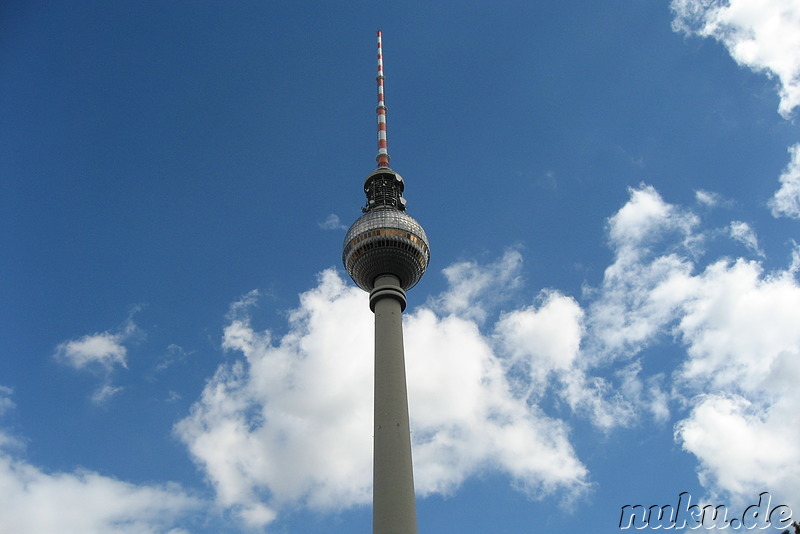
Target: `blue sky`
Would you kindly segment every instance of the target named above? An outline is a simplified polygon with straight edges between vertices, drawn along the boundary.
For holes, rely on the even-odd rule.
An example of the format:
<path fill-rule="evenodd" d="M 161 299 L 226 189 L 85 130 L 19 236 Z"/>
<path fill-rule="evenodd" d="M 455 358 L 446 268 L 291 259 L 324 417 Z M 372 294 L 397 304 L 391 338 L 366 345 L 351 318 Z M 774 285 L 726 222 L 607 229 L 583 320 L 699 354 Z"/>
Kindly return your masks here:
<path fill-rule="evenodd" d="M 379 3 L 151 2 L 4 2 L 0 8 L 0 247 L 0 532 L 35 534 L 96 533 L 368 532 L 371 527 L 371 320 L 366 295 L 348 279 L 340 263 L 343 232 L 361 214 L 363 178 L 375 168 L 375 29 L 383 30 L 389 150 L 393 168 L 405 177 L 409 212 L 422 223 L 431 241 L 432 265 L 409 295 L 405 333 L 420 532 L 524 533 L 586 528 L 616 533 L 622 506 L 674 504 L 684 491 L 700 502 L 729 505 L 733 517 L 767 490 L 774 501 L 800 510 L 800 427 L 796 389 L 800 374 L 800 250 L 796 242 L 800 207 L 800 3 L 795 0 L 618 0 L 594 3 L 564 2 Z"/>

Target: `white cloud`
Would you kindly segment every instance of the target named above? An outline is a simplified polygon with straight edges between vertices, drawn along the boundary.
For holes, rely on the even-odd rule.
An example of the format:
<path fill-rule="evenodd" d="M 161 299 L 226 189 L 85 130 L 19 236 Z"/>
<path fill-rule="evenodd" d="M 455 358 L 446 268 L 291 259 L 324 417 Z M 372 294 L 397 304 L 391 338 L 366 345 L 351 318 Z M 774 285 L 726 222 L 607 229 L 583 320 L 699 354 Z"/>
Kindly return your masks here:
<path fill-rule="evenodd" d="M 473 261 L 462 261 L 449 266 L 442 271 L 451 289 L 427 304 L 446 314 L 457 314 L 481 322 L 486 319 L 488 309 L 507 298 L 510 292 L 521 287 L 520 269 L 522 262 L 522 256 L 517 250 L 508 250 L 498 261 L 483 267 Z"/>
<path fill-rule="evenodd" d="M 684 384 L 687 394 L 704 393 L 694 403 L 692 413 L 677 426 L 676 436 L 686 450 L 696 455 L 700 463 L 701 481 L 713 491 L 741 499 L 755 487 L 766 487 L 777 497 L 796 497 L 800 492 L 800 418 L 796 410 L 797 386 L 800 380 L 800 289 L 795 278 L 788 272 L 765 275 L 758 263 L 741 260 L 732 263 L 718 262 L 706 268 L 696 294 L 687 304 L 678 328 L 687 346 L 688 358 L 675 377 Z"/>
<path fill-rule="evenodd" d="M 4 415 L 15 408 L 15 404 L 11 398 L 13 391 L 11 388 L 4 386 L 0 386 L 0 418 Z"/>
<path fill-rule="evenodd" d="M 0 533 L 48 534 L 160 534 L 186 531 L 170 528 L 201 506 L 201 502 L 188 494 L 175 484 L 147 485 L 135 485 L 85 470 L 70 472 L 48 473 L 18 457 L 23 450 L 23 441 L 0 430 Z M 0 385 L 0 408 L 13 409 L 10 389 Z"/>
<path fill-rule="evenodd" d="M 554 493 L 568 498 L 583 492 L 590 474 L 574 452 L 565 422 L 543 412 L 540 401 L 555 399 L 604 431 L 640 422 L 646 414 L 661 425 L 677 414 L 675 438 L 683 449 L 697 457 L 699 478 L 710 492 L 749 498 L 754 482 L 778 495 L 797 494 L 800 422 L 792 411 L 795 385 L 800 381 L 800 289 L 790 269 L 764 274 L 760 262 L 741 259 L 700 263 L 704 233 L 698 215 L 665 201 L 654 188 L 642 184 L 608 222 L 609 243 L 615 255 L 598 288 L 586 292 L 584 304 L 555 290 L 543 290 L 531 303 L 494 313 L 505 297 L 521 287 L 521 253 L 512 250 L 494 263 L 461 262 L 445 269 L 449 289 L 406 314 L 404 329 L 416 483 L 419 495 L 452 493 L 469 477 L 490 469 L 504 473 L 513 483 L 534 498 Z M 365 293 L 345 283 L 335 270 L 326 270 L 315 287 L 301 295 L 299 307 L 288 315 L 289 331 L 279 338 L 253 327 L 250 316 L 259 296 L 253 291 L 231 306 L 222 347 L 239 356 L 219 368 L 190 412 L 174 429 L 216 491 L 218 504 L 238 514 L 244 524 L 257 527 L 268 525 L 286 508 L 340 509 L 369 502 L 371 493 L 372 319 Z M 650 375 L 649 347 L 668 342 L 678 364 Z M 748 226 L 733 225 L 728 236 L 758 246 Z M 769 460 L 758 459 L 765 449 L 763 434 L 780 432 Z"/>
<path fill-rule="evenodd" d="M 787 273 L 764 275 L 760 265 L 756 262 L 740 259 L 732 263 L 724 260 L 712 264 L 698 277 L 694 292 L 683 305 L 683 313 L 678 325 L 678 330 L 688 345 L 688 358 L 681 372 L 682 378 L 697 383 L 707 392 L 709 387 L 722 390 L 734 388 L 742 393 L 755 396 L 766 388 L 779 393 L 774 382 L 776 366 L 783 367 L 782 360 L 800 354 L 800 290 L 794 277 Z M 786 372 L 793 372 L 790 366 Z"/>
<path fill-rule="evenodd" d="M 574 368 L 583 335 L 583 311 L 578 303 L 573 299 L 554 291 L 546 291 L 540 297 L 541 302 L 539 306 L 530 306 L 503 314 L 495 327 L 494 334 L 498 343 L 511 362 L 512 367 L 521 367 L 530 380 L 523 381 L 528 389 L 525 393 L 526 397 L 534 394 L 540 397 L 544 394 L 547 383 L 551 373 L 569 371 Z"/>
<path fill-rule="evenodd" d="M 739 64 L 778 79 L 780 100 L 779 113 L 788 120 L 800 104 L 800 0 L 672 0 L 671 7 L 675 15 L 673 30 L 695 35 L 711 37 L 723 43 L 734 60 Z M 800 143 L 789 148 L 791 160 L 780 177 L 780 187 L 769 203 L 773 216 L 780 217 L 800 218 Z"/>
<path fill-rule="evenodd" d="M 546 291 L 541 297 L 542 301 L 538 307 L 531 306 L 504 314 L 496 326 L 496 333 L 509 348 L 511 357 L 529 357 L 538 368 L 545 370 L 562 370 L 570 368 L 578 354 L 579 346 L 582 335 L 582 322 L 583 312 L 575 300 L 554 291 Z"/>
<path fill-rule="evenodd" d="M 220 367 L 187 417 L 175 429 L 216 490 L 218 503 L 235 511 L 250 526 L 265 526 L 286 506 L 302 505 L 317 509 L 339 509 L 371 501 L 372 416 L 372 349 L 373 321 L 365 292 L 346 284 L 333 269 L 321 273 L 318 286 L 301 295 L 301 305 L 289 315 L 289 332 L 278 340 L 252 327 L 247 305 L 253 303 L 253 294 L 233 306 L 222 344 L 228 350 L 241 353 L 244 358 Z M 564 423 L 548 417 L 512 390 L 503 357 L 495 352 L 491 335 L 484 335 L 468 307 L 447 293 L 432 302 L 445 304 L 451 311 L 440 314 L 424 306 L 406 315 L 405 334 L 416 487 L 419 494 L 452 493 L 464 479 L 487 468 L 500 469 L 533 498 L 555 491 L 573 496 L 587 488 L 587 470 L 574 454 Z M 449 293 L 470 285 L 474 295 L 489 289 L 488 274 L 514 269 L 517 259 L 513 253 L 494 266 L 460 265 L 452 276 L 455 283 Z M 538 312 L 543 323 L 554 324 L 549 314 L 575 314 L 574 303 L 555 297 Z"/>
<path fill-rule="evenodd" d="M 800 106 L 800 0 L 673 0 L 671 6 L 675 16 L 672 27 L 677 31 L 713 38 L 723 43 L 735 61 L 757 72 L 763 72 L 778 79 L 780 99 L 779 112 L 787 119 L 796 107 Z"/>
<path fill-rule="evenodd" d="M 452 492 L 465 479 L 490 465 L 509 474 L 517 485 L 534 497 L 560 488 L 573 492 L 584 490 L 587 470 L 577 459 L 568 438 L 567 426 L 562 422 L 548 417 L 534 404 L 528 404 L 526 394 L 515 394 L 506 372 L 508 363 L 504 354 L 496 352 L 489 337 L 481 333 L 476 322 L 455 314 L 439 317 L 431 310 L 423 308 L 411 314 L 406 324 L 408 381 L 415 459 L 415 478 L 420 494 Z M 539 312 L 542 323 L 552 322 L 556 304 Z"/>
<path fill-rule="evenodd" d="M 700 220 L 694 215 L 665 202 L 654 188 L 646 186 L 630 190 L 630 199 L 609 221 L 610 242 L 616 259 L 605 271 L 603 281 L 589 309 L 587 322 L 590 330 L 590 352 L 592 358 L 630 358 L 653 340 L 674 317 L 680 304 L 693 289 L 692 277 L 693 263 L 687 255 L 693 254 L 703 237 L 693 232 Z M 666 249 L 666 253 L 656 254 L 659 247 Z"/>
<path fill-rule="evenodd" d="M 87 471 L 68 473 L 47 473 L 24 461 L 0 451 L 0 501 L 2 508 L 0 515 L 0 532 L 35 534 L 149 534 L 164 533 L 190 511 L 198 507 L 200 503 L 188 495 L 175 485 L 138 486 Z"/>
<path fill-rule="evenodd" d="M 790 268 L 766 274 L 759 262 L 742 259 L 715 261 L 700 269 L 691 248 L 685 244 L 699 241 L 697 217 L 665 202 L 652 188 L 642 187 L 631 192 L 631 200 L 610 220 L 609 231 L 615 258 L 586 313 L 587 333 L 586 344 L 610 360 L 624 361 L 637 354 L 646 359 L 648 347 L 662 339 L 677 338 L 685 348 L 685 357 L 672 376 L 672 391 L 686 402 L 691 410 L 676 426 L 675 437 L 684 449 L 698 457 L 700 481 L 712 492 L 742 499 L 751 497 L 753 487 L 767 487 L 775 495 L 796 496 L 800 490 L 800 417 L 796 412 L 796 386 L 800 379 L 800 286 Z M 652 389 L 651 409 L 655 415 L 668 409 L 658 377 L 638 377 L 640 369 L 636 363 L 622 370 L 619 391 L 627 400 L 636 401 L 640 392 Z M 746 224 L 731 225 L 731 237 L 757 247 L 755 236 Z"/>
<path fill-rule="evenodd" d="M 796 276 L 799 271 L 800 273 L 800 247 L 797 243 L 793 241 L 794 247 L 791 254 L 791 261 L 790 266 L 788 270 L 789 273 Z"/>
<path fill-rule="evenodd" d="M 665 202 L 652 186 L 641 184 L 639 188 L 629 188 L 630 199 L 616 214 L 609 218 L 608 231 L 611 243 L 618 257 L 616 261 L 635 259 L 648 252 L 651 245 L 660 241 L 666 236 L 681 235 L 683 244 L 691 244 L 697 238 L 691 233 L 700 221 L 695 215 Z"/>
<path fill-rule="evenodd" d="M 323 223 L 317 223 L 321 229 L 326 230 L 347 230 L 347 227 L 341 223 L 339 216 L 335 214 L 330 214 Z"/>
<path fill-rule="evenodd" d="M 676 438 L 687 451 L 697 456 L 700 462 L 699 474 L 701 482 L 711 489 L 717 499 L 732 497 L 734 502 L 741 503 L 752 497 L 755 488 L 768 488 L 776 499 L 795 499 L 800 492 L 800 443 L 800 424 L 795 403 L 787 396 L 777 403 L 764 405 L 735 394 L 716 393 L 700 397 L 690 415 L 676 426 Z"/>
<path fill-rule="evenodd" d="M 63 363 L 79 370 L 88 369 L 101 375 L 103 383 L 91 396 L 93 402 L 100 404 L 107 402 L 112 396 L 119 392 L 123 388 L 112 386 L 111 381 L 114 370 L 118 367 L 127 368 L 127 348 L 123 344 L 139 333 L 138 328 L 130 317 L 119 332 L 114 333 L 107 331 L 90 335 L 85 335 L 80 338 L 60 343 L 55 349 L 54 358 Z"/>
<path fill-rule="evenodd" d="M 676 331 L 687 346 L 688 358 L 675 375 L 687 394 L 702 394 L 692 398 L 692 411 L 676 428 L 676 440 L 699 459 L 701 482 L 711 491 L 742 499 L 755 488 L 769 488 L 775 494 L 796 498 L 800 491 L 800 420 L 796 411 L 796 386 L 800 379 L 800 291 L 795 276 L 799 263 L 796 247 L 787 270 L 765 275 L 759 263 L 742 260 L 714 262 L 695 278 L 695 292 L 683 302 Z M 788 119 L 800 104 L 800 0 L 673 0 L 674 29 L 722 41 L 737 63 L 779 79 L 780 114 Z M 780 187 L 769 203 L 773 216 L 800 218 L 800 144 L 790 147 L 791 160 L 780 176 Z M 733 222 L 730 228 L 731 236 L 763 256 L 752 230 L 743 223 Z"/>
<path fill-rule="evenodd" d="M 96 404 L 103 404 L 107 402 L 115 395 L 120 392 L 123 388 L 106 383 L 99 387 L 91 396 L 91 400 Z"/>
<path fill-rule="evenodd" d="M 800 144 L 796 144 L 789 148 L 789 152 L 791 156 L 791 160 L 779 178 L 780 183 L 780 187 L 773 196 L 769 203 L 772 213 L 774 217 L 786 216 L 791 218 L 800 219 Z"/>
<path fill-rule="evenodd" d="M 368 502 L 371 482 L 371 373 L 370 342 L 372 331 L 366 293 L 348 286 L 332 270 L 321 274 L 319 286 L 301 295 L 301 306 L 290 315 L 290 332 L 274 345 L 269 332 L 257 332 L 250 324 L 249 313 L 258 295 L 253 291 L 232 306 L 223 340 L 224 349 L 241 353 L 245 359 L 220 367 L 187 417 L 176 426 L 176 434 L 184 441 L 214 487 L 220 504 L 234 510 L 250 526 L 262 526 L 270 522 L 285 503 L 305 503 L 309 506 L 332 509 Z"/>
<path fill-rule="evenodd" d="M 161 357 L 161 361 L 156 365 L 155 370 L 157 372 L 163 371 L 177 364 L 185 362 L 192 353 L 192 352 L 187 351 L 182 347 L 176 344 L 170 344 L 167 348 L 166 353 Z"/>
<path fill-rule="evenodd" d="M 121 343 L 124 336 L 107 332 L 86 335 L 78 339 L 60 343 L 56 349 L 55 357 L 61 361 L 77 369 L 81 369 L 94 363 L 99 364 L 106 368 L 113 368 L 116 364 L 127 368 L 127 350 Z"/>
<path fill-rule="evenodd" d="M 650 413 L 657 422 L 662 423 L 668 420 L 670 413 L 669 401 L 671 396 L 664 390 L 664 374 L 658 374 L 643 378 L 642 373 L 642 360 L 638 358 L 620 369 L 615 373 L 619 382 L 618 387 L 622 398 L 628 403 L 630 412 L 634 410 L 634 406 Z M 635 416 L 635 413 L 628 416 Z"/>
<path fill-rule="evenodd" d="M 721 197 L 718 193 L 701 190 L 697 190 L 695 193 L 695 198 L 698 203 L 711 207 L 715 207 L 719 205 L 724 202 Z"/>
<path fill-rule="evenodd" d="M 743 244 L 750 250 L 758 255 L 763 257 L 764 255 L 758 244 L 757 235 L 750 225 L 742 221 L 732 221 L 729 226 L 729 232 L 731 237 L 735 240 Z"/>

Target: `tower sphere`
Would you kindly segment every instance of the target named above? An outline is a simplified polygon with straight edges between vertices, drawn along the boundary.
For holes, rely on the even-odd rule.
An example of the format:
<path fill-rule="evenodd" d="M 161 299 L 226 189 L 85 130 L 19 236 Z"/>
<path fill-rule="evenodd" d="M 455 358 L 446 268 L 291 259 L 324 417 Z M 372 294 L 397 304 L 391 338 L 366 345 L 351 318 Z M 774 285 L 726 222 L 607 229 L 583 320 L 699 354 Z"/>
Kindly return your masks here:
<path fill-rule="evenodd" d="M 404 290 L 408 290 L 418 282 L 428 265 L 430 256 L 428 239 L 422 227 L 414 218 L 395 208 L 381 206 L 368 211 L 353 223 L 345 237 L 343 251 L 343 262 L 350 276 L 359 287 L 370 292 L 374 287 L 375 280 L 381 275 L 388 274 L 396 276 Z"/>

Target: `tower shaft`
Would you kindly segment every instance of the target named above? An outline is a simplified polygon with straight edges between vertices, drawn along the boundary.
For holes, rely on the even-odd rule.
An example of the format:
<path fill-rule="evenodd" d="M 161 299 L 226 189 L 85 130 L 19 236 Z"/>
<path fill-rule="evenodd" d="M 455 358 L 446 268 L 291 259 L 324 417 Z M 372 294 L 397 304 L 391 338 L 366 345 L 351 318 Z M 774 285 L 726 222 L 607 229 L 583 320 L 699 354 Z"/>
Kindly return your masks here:
<path fill-rule="evenodd" d="M 417 534 L 417 524 L 413 477 L 409 418 L 402 329 L 402 312 L 405 307 L 405 295 L 398 278 L 392 275 L 383 275 L 378 277 L 370 294 L 370 304 L 375 316 L 374 432 L 373 489 L 373 534 Z"/>

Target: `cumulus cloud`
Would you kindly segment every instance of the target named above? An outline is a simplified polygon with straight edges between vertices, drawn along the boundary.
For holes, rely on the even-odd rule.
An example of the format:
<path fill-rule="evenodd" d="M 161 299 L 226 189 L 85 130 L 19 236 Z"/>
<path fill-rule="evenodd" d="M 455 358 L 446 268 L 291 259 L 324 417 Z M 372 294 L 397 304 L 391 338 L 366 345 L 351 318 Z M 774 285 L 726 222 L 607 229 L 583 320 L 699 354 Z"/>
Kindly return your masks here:
<path fill-rule="evenodd" d="M 684 448 L 699 457 L 701 482 L 716 491 L 737 497 L 756 487 L 769 487 L 774 494 L 789 497 L 798 495 L 800 490 L 800 420 L 796 408 L 796 393 L 800 372 L 800 289 L 794 277 L 788 272 L 765 275 L 758 263 L 739 260 L 735 262 L 717 262 L 707 268 L 695 296 L 685 305 L 686 312 L 679 323 L 679 330 L 687 346 L 688 358 L 676 374 L 676 378 L 684 383 L 688 393 L 700 394 L 690 415 L 677 426 L 676 436 Z"/>
<path fill-rule="evenodd" d="M 776 498 L 791 499 L 800 494 L 800 477 L 798 436 L 797 427 L 799 423 L 796 407 L 787 397 L 776 403 L 755 402 L 738 394 L 715 393 L 701 396 L 689 416 L 676 426 L 676 438 L 687 451 L 697 456 L 700 462 L 699 474 L 701 483 L 711 489 L 714 498 L 730 497 L 740 504 L 753 495 L 753 488 L 770 488 Z"/>
<path fill-rule="evenodd" d="M 779 112 L 787 119 L 796 107 L 800 106 L 800 0 L 673 0 L 671 6 L 675 16 L 672 27 L 677 31 L 713 38 L 723 43 L 732 57 L 736 62 L 757 72 L 763 72 L 778 79 L 780 99 Z"/>
<path fill-rule="evenodd" d="M 269 331 L 259 332 L 251 326 L 249 313 L 259 294 L 252 292 L 232 305 L 223 339 L 223 347 L 244 357 L 218 369 L 187 417 L 176 426 L 176 433 L 185 443 L 215 489 L 219 504 L 235 511 L 250 526 L 264 526 L 273 520 L 281 506 L 290 503 L 333 509 L 369 501 L 371 478 L 371 368 L 370 349 L 371 327 L 366 295 L 358 289 L 347 286 L 332 270 L 321 274 L 319 286 L 301 295 L 301 307 L 290 314 L 290 333 L 274 343 Z"/>
<path fill-rule="evenodd" d="M 49 473 L 20 458 L 23 441 L 0 430 L 0 532 L 35 534 L 167 534 L 186 531 L 174 527 L 201 506 L 201 502 L 188 494 L 176 484 L 136 485 L 85 470 Z M 10 410 L 13 406 L 10 400 L 11 392 L 10 388 L 0 387 L 0 405 Z"/>
<path fill-rule="evenodd" d="M 800 493 L 800 419 L 796 411 L 796 386 L 800 378 L 800 330 L 800 290 L 794 277 L 785 272 L 766 276 L 758 263 L 741 260 L 734 262 L 718 262 L 705 269 L 694 297 L 687 301 L 678 328 L 687 346 L 688 358 L 675 376 L 684 383 L 687 392 L 702 393 L 690 415 L 678 425 L 676 433 L 684 448 L 697 456 L 701 466 L 701 481 L 713 490 L 738 497 L 757 486 L 773 488 L 774 492 L 788 497 Z M 709 418 L 717 418 L 717 425 L 708 425 Z M 770 439 L 768 447 L 764 441 L 767 435 Z M 715 427 L 722 432 L 712 432 Z"/>
<path fill-rule="evenodd" d="M 109 400 L 112 396 L 123 389 L 113 386 L 111 380 L 114 370 L 118 367 L 127 368 L 127 349 L 124 343 L 138 334 L 138 328 L 130 317 L 118 332 L 106 331 L 89 335 L 85 335 L 77 339 L 62 342 L 56 348 L 54 354 L 55 359 L 78 370 L 89 369 L 102 376 L 103 383 L 91 396 L 93 402 L 102 404 Z"/>
<path fill-rule="evenodd" d="M 795 276 L 800 262 L 795 248 L 790 266 L 784 271 L 765 275 L 759 263 L 741 259 L 715 262 L 693 278 L 694 293 L 682 303 L 676 330 L 687 347 L 688 357 L 675 376 L 688 393 L 693 392 L 691 413 L 676 426 L 675 437 L 685 450 L 698 457 L 700 481 L 712 492 L 740 499 L 755 486 L 795 498 L 800 492 L 800 423 L 796 408 L 796 386 L 800 378 L 800 291 Z M 788 119 L 800 104 L 800 0 L 672 0 L 675 30 L 720 40 L 738 63 L 778 79 L 781 115 Z M 800 144 L 789 148 L 791 160 L 780 176 L 780 186 L 768 204 L 774 217 L 800 218 Z M 730 235 L 763 257 L 753 232 L 745 223 L 735 222 L 730 225 Z"/>
<path fill-rule="evenodd" d="M 791 254 L 791 261 L 790 266 L 788 270 L 789 273 L 796 276 L 799 271 L 800 273 L 800 247 L 797 243 L 793 241 L 794 247 Z"/>
<path fill-rule="evenodd" d="M 453 492 L 467 477 L 491 466 L 509 474 L 516 485 L 534 497 L 561 489 L 575 494 L 586 487 L 587 470 L 576 457 L 568 438 L 568 428 L 563 422 L 546 416 L 536 404 L 528 402 L 530 388 L 516 389 L 509 374 L 509 352 L 498 346 L 490 335 L 483 334 L 474 319 L 456 314 L 439 316 L 430 309 L 422 308 L 409 316 L 407 323 L 408 377 L 415 461 L 415 476 L 421 494 Z M 543 324 L 554 324 L 560 316 L 568 316 L 573 310 L 563 311 L 552 301 L 537 309 L 526 310 Z M 522 347 L 531 339 L 518 339 L 507 342 L 504 347 L 518 352 L 516 359 L 530 357 Z M 538 353 L 550 358 L 556 346 Z"/>
<path fill-rule="evenodd" d="M 590 474 L 571 445 L 568 425 L 542 408 L 555 404 L 568 413 L 585 417 L 602 432 L 640 423 L 645 415 L 662 425 L 673 417 L 675 438 L 680 447 L 697 458 L 698 476 L 710 493 L 749 499 L 754 483 L 779 495 L 796 495 L 800 454 L 800 422 L 792 410 L 794 390 L 800 378 L 800 289 L 794 276 L 799 259 L 786 269 L 765 273 L 758 261 L 737 258 L 703 262 L 704 229 L 697 214 L 664 200 L 653 187 L 641 185 L 608 221 L 608 242 L 615 256 L 597 287 L 588 289 L 580 300 L 549 288 L 531 296 L 526 304 L 503 308 L 520 299 L 522 254 L 513 249 L 492 263 L 462 261 L 443 270 L 448 289 L 405 314 L 404 330 L 417 494 L 451 494 L 469 477 L 490 470 L 504 473 L 513 485 L 533 498 L 556 494 L 570 499 L 590 487 Z M 364 294 L 331 269 L 321 273 L 316 286 L 300 295 L 300 305 L 288 314 L 288 331 L 279 337 L 252 325 L 258 292 L 251 292 L 232 305 L 221 344 L 234 358 L 220 366 L 187 416 L 174 429 L 216 492 L 217 504 L 236 513 L 246 526 L 268 526 L 286 507 L 336 510 L 368 503 L 371 497 L 372 411 L 372 317 Z M 662 343 L 671 343 L 676 363 L 672 369 L 648 375 L 650 349 Z M 726 235 L 758 249 L 755 235 L 745 223 L 733 223 Z M 772 436 L 769 460 L 762 460 L 766 433 Z"/>
<path fill-rule="evenodd" d="M 218 503 L 235 511 L 249 526 L 265 526 L 286 506 L 302 505 L 317 509 L 339 509 L 371 501 L 373 321 L 365 292 L 345 283 L 335 270 L 322 272 L 316 287 L 300 295 L 300 306 L 289 315 L 289 332 L 276 340 L 269 331 L 259 331 L 251 325 L 250 310 L 256 295 L 250 293 L 232 307 L 222 346 L 242 357 L 220 367 L 187 417 L 176 425 L 176 434 L 183 440 L 217 492 Z M 491 468 L 505 472 L 517 487 L 534 498 L 554 492 L 574 497 L 587 487 L 587 470 L 574 453 L 565 423 L 547 416 L 511 385 L 504 356 L 498 353 L 491 335 L 482 334 L 478 320 L 467 311 L 470 301 L 444 294 L 432 302 L 444 303 L 444 312 L 423 306 L 406 315 L 405 338 L 416 487 L 419 495 L 452 493 L 467 477 Z M 487 288 L 489 275 L 517 263 L 514 253 L 493 265 L 456 268 L 450 293 L 464 287 Z M 528 310 L 542 323 L 534 329 L 554 324 L 559 316 L 575 316 L 574 301 L 553 295 L 538 309 Z M 536 356 L 558 360 L 555 345 Z"/>
<path fill-rule="evenodd" d="M 495 327 L 495 337 L 513 364 L 523 364 L 526 372 L 530 377 L 530 394 L 542 395 L 550 373 L 573 369 L 579 354 L 580 343 L 583 336 L 583 311 L 576 301 L 555 291 L 546 291 L 540 297 L 541 302 L 538 307 L 534 305 L 504 313 Z"/>
<path fill-rule="evenodd" d="M 769 203 L 773 216 L 778 217 L 783 216 L 798 219 L 800 219 L 800 144 L 796 144 L 789 148 L 789 152 L 791 156 L 791 160 L 779 178 L 780 184 L 780 188 L 773 196 Z"/>
<path fill-rule="evenodd" d="M 451 290 L 433 299 L 428 305 L 446 314 L 455 314 L 471 318 L 479 322 L 485 321 L 488 311 L 506 298 L 514 290 L 521 286 L 520 268 L 522 263 L 522 256 L 518 250 L 509 250 L 497 261 L 483 267 L 474 261 L 462 261 L 449 266 L 442 271 L 446 278 Z"/>
<path fill-rule="evenodd" d="M 693 231 L 700 221 L 696 215 L 665 202 L 653 187 L 644 185 L 630 191 L 630 200 L 609 220 L 608 231 L 611 247 L 615 255 L 614 262 L 605 270 L 603 280 L 589 306 L 588 326 L 591 332 L 589 341 L 591 357 L 597 359 L 630 358 L 650 343 L 675 316 L 677 308 L 691 290 L 691 274 L 694 267 L 690 257 L 696 252 L 704 236 Z"/>
<path fill-rule="evenodd" d="M 681 372 L 683 378 L 699 383 L 705 389 L 712 387 L 722 389 L 735 386 L 736 390 L 751 395 L 759 394 L 765 388 L 778 392 L 777 383 L 782 383 L 798 369 L 786 365 L 784 360 L 800 356 L 800 294 L 800 290 L 794 277 L 785 272 L 765 275 L 757 262 L 740 259 L 734 262 L 723 260 L 713 263 L 697 278 L 693 295 L 683 304 L 683 313 L 677 328 L 688 344 L 688 358 Z M 776 374 L 777 370 L 785 371 L 788 375 Z"/>
<path fill-rule="evenodd" d="M 0 531 L 33 534 L 148 534 L 165 533 L 190 511 L 201 504 L 174 484 L 139 486 L 87 471 L 68 473 L 47 473 L 29 463 L 0 451 L 0 500 L 3 510 L 0 514 Z"/>
<path fill-rule="evenodd" d="M 90 397 L 93 403 L 98 404 L 103 404 L 107 402 L 115 395 L 120 392 L 124 388 L 118 386 L 114 386 L 108 383 L 101 385 L 97 390 L 96 389 Z"/>
<path fill-rule="evenodd" d="M 796 412 L 796 386 L 800 378 L 800 290 L 792 267 L 766 274 L 759 262 L 740 258 L 717 260 L 703 266 L 687 244 L 701 239 L 698 222 L 695 216 L 665 202 L 652 187 L 639 187 L 620 211 L 610 219 L 609 230 L 616 261 L 608 268 L 587 314 L 587 342 L 607 357 L 623 361 L 633 355 L 647 358 L 646 349 L 665 336 L 679 341 L 684 349 L 684 360 L 672 374 L 672 391 L 690 408 L 674 429 L 677 442 L 698 459 L 700 481 L 714 494 L 746 499 L 754 487 L 768 487 L 775 495 L 792 496 L 800 492 L 800 417 Z M 635 368 L 624 374 L 620 391 L 630 399 L 635 399 L 637 390 L 647 390 L 654 377 L 639 379 Z M 733 223 L 730 237 L 758 246 L 747 225 Z M 651 397 L 655 404 L 654 414 L 664 407 L 664 391 Z M 629 229 L 630 224 L 639 224 L 639 231 Z"/>

